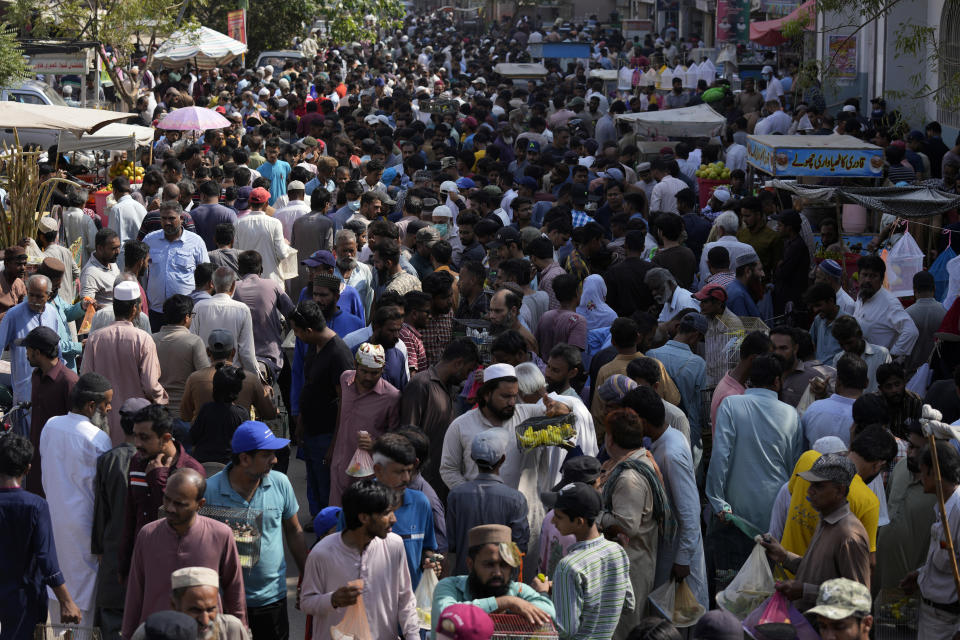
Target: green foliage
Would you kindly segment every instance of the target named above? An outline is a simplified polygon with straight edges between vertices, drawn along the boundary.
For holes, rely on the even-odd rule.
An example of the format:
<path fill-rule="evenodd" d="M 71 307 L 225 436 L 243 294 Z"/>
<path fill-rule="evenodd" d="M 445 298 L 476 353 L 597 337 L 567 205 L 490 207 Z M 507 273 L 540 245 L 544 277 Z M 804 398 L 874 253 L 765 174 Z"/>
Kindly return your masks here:
<path fill-rule="evenodd" d="M 0 86 L 10 86 L 30 76 L 30 70 L 21 47 L 16 38 L 16 31 L 5 23 L 0 23 Z"/>
<path fill-rule="evenodd" d="M 392 31 L 400 25 L 405 14 L 404 5 L 398 0 L 321 0 L 317 9 L 320 17 L 326 20 L 330 40 L 335 44 L 346 44 L 353 41 L 370 42 L 377 40 L 377 30 Z M 372 29 L 363 23 L 366 15 L 373 15 L 377 21 Z"/>

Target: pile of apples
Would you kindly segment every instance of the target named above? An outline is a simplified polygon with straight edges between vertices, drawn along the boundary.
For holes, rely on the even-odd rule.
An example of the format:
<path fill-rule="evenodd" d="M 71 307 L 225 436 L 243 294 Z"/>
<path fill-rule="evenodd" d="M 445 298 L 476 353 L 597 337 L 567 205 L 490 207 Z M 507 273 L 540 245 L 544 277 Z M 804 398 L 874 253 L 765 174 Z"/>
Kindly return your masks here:
<path fill-rule="evenodd" d="M 695 173 L 696 177 L 705 179 L 714 180 L 730 179 L 731 174 L 730 169 L 726 167 L 722 161 L 718 161 L 710 164 L 701 164 L 699 168 Z"/>

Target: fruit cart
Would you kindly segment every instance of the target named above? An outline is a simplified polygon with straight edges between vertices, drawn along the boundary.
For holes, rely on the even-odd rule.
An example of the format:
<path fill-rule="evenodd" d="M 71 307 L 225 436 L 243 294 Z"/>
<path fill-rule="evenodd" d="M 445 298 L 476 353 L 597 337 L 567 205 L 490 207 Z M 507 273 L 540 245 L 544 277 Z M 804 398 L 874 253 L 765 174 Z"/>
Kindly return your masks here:
<path fill-rule="evenodd" d="M 627 123 L 633 126 L 638 139 L 653 139 L 657 137 L 682 138 L 712 138 L 720 135 L 726 123 L 726 118 L 706 104 L 695 105 L 695 106 L 659 111 L 617 114 L 616 119 L 617 123 Z"/>

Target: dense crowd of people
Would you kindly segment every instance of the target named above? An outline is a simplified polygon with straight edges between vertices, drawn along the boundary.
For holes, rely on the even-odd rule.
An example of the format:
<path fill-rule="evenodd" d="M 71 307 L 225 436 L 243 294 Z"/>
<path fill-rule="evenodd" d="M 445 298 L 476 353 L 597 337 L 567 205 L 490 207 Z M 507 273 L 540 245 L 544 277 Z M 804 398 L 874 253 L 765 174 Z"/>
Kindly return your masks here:
<path fill-rule="evenodd" d="M 877 100 L 865 115 L 855 99 L 829 115 L 820 89 L 769 67 L 735 93 L 723 78 L 658 93 L 627 73 L 612 94 L 588 69 L 646 68 L 683 60 L 692 46 L 674 35 L 596 44 L 587 64 L 548 64 L 541 82 L 510 82 L 494 72 L 497 62 L 528 62 L 527 44 L 588 38 L 559 26 L 503 23 L 482 37 L 463 37 L 443 15 L 414 19 L 372 44 L 327 48 L 311 37 L 300 44 L 307 57 L 276 68 L 144 72 L 137 110 L 146 125 L 190 104 L 217 110 L 232 124 L 196 137 L 159 129 L 141 184 L 118 175 L 102 219 L 77 188 L 50 186 L 54 212 L 40 217 L 36 236 L 5 250 L 0 278 L 0 345 L 10 353 L 13 409 L 0 452 L 0 639 L 27 639 L 44 622 L 97 626 L 106 640 L 152 638 L 288 640 L 288 558 L 300 580 L 294 605 L 308 616 L 307 637 L 322 640 L 359 632 L 370 638 L 491 638 L 494 613 L 514 613 L 533 630 L 553 626 L 562 638 L 670 639 L 682 637 L 671 621 L 654 616 L 647 597 L 663 585 L 684 584 L 704 614 L 687 633 L 693 638 L 743 638 L 741 620 L 715 602 L 759 542 L 780 579 L 775 588 L 827 638 L 867 640 L 873 621 L 873 595 L 897 586 L 920 593 L 918 638 L 953 638 L 960 629 L 960 605 L 935 494 L 942 491 L 953 543 L 960 539 L 960 452 L 945 440 L 930 446 L 923 425 L 960 419 L 960 306 L 938 302 L 933 275 L 918 271 L 908 308 L 883 285 L 888 265 L 876 252 L 909 230 L 888 219 L 849 279 L 837 221 L 745 181 L 747 134 L 854 134 L 884 146 L 889 183 L 922 181 L 955 193 L 960 147 L 946 148 L 936 121 L 911 132 Z M 618 114 L 699 104 L 708 100 L 729 122 L 720 140 L 663 140 L 659 153 L 645 156 Z M 698 194 L 697 169 L 720 160 L 731 170 L 730 186 Z M 572 427 L 562 446 L 527 443 L 524 428 L 560 422 Z M 310 520 L 304 527 L 288 467 L 304 460 Z M 910 389 L 919 369 L 933 376 L 925 397 Z M 52 148 L 43 178 L 70 163 Z"/>

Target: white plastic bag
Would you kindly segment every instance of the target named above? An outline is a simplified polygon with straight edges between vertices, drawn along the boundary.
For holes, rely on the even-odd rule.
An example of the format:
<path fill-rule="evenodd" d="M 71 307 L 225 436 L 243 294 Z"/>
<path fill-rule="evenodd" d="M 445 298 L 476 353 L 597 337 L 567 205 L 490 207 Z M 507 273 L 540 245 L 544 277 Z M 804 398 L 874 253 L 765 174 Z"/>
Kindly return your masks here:
<path fill-rule="evenodd" d="M 918 369 L 907 384 L 906 389 L 913 392 L 922 397 L 924 397 L 929 386 L 932 375 L 932 371 L 929 363 L 923 363 Z"/>
<path fill-rule="evenodd" d="M 416 606 L 421 629 L 429 630 L 432 629 L 432 621 L 431 617 L 432 609 L 432 600 L 435 588 L 439 582 L 434 569 L 426 569 L 423 574 L 420 582 L 415 592 Z"/>
<path fill-rule="evenodd" d="M 923 264 L 924 254 L 913 237 L 909 232 L 905 232 L 892 248 L 885 253 L 886 270 L 885 287 L 896 297 L 913 296 L 913 276 L 923 270 Z"/>
<path fill-rule="evenodd" d="M 683 628 L 695 625 L 705 612 L 704 607 L 699 604 L 685 580 L 679 582 L 671 579 L 650 593 L 648 597 L 652 607 L 663 617 L 673 623 L 674 627 Z"/>
<path fill-rule="evenodd" d="M 775 592 L 775 581 L 763 545 L 756 543 L 750 555 L 730 584 L 722 591 L 716 594 L 717 604 L 722 608 L 734 614 L 741 621 Z"/>

